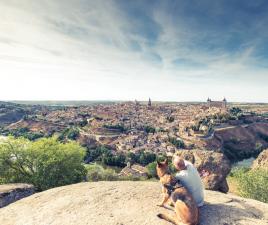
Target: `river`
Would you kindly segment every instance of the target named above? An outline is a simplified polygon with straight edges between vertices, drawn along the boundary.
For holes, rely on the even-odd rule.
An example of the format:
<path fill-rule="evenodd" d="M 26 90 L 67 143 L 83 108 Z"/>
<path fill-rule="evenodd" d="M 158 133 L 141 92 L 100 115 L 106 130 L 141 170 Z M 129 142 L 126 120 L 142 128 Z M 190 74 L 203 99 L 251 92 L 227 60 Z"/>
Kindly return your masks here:
<path fill-rule="evenodd" d="M 255 159 L 254 157 L 250 157 L 252 158 L 245 159 L 237 162 L 232 165 L 232 167 L 239 167 L 237 168 L 246 167 L 251 167 L 252 164 Z"/>

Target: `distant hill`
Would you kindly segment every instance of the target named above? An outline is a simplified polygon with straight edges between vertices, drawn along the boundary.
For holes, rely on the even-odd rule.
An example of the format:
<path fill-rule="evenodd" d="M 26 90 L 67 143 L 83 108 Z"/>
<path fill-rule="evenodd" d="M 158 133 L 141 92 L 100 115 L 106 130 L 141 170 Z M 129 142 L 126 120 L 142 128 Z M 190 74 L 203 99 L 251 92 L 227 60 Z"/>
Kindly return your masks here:
<path fill-rule="evenodd" d="M 112 104 L 120 101 L 110 101 L 106 100 L 100 101 L 62 101 L 58 100 L 60 101 L 12 101 L 12 103 L 22 104 L 33 105 L 39 105 L 56 106 L 79 106 L 86 105 L 86 106 L 90 105 L 103 104 Z"/>

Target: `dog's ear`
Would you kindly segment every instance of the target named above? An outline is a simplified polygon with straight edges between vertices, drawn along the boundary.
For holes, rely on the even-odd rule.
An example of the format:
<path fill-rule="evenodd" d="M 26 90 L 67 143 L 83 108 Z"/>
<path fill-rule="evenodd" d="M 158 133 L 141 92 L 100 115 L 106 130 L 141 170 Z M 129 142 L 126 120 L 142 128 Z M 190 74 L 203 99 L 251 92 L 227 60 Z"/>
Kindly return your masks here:
<path fill-rule="evenodd" d="M 166 158 L 163 163 L 166 165 L 168 165 L 168 159 Z"/>
<path fill-rule="evenodd" d="M 157 166 L 160 167 L 161 166 L 161 162 L 157 161 Z"/>

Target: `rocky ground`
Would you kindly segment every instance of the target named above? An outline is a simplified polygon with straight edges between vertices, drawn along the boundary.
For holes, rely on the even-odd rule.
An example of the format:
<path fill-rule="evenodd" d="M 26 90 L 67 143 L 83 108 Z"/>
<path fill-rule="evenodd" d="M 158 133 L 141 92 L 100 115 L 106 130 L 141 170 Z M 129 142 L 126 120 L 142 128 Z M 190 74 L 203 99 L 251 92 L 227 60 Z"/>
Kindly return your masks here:
<path fill-rule="evenodd" d="M 5 206 L 16 201 L 28 196 L 32 195 L 35 191 L 34 186 L 29 184 L 22 184 L 18 183 L 16 184 L 12 184 L 0 185 L 0 208 Z"/>
<path fill-rule="evenodd" d="M 252 167 L 252 169 L 260 169 L 258 168 L 267 169 L 268 171 L 268 149 L 264 150 L 259 154 L 259 155 L 256 160 L 254 160 Z"/>
<path fill-rule="evenodd" d="M 69 225 L 103 225 L 107 224 L 112 225 L 135 225 L 170 224 L 159 219 L 156 215 L 160 212 L 173 213 L 171 209 L 161 208 L 156 206 L 160 199 L 161 188 L 159 182 L 138 182 L 125 181 L 121 182 L 107 182 L 83 183 L 51 189 L 47 191 L 35 194 L 0 209 L 0 224 L 11 225 L 56 225 L 60 224 Z M 200 225 L 235 225 L 233 224 L 247 225 L 254 224 L 263 225 L 268 224 L 268 204 L 262 203 L 254 200 L 241 198 L 230 194 L 224 194 L 212 191 L 206 191 L 206 204 L 201 209 L 201 220 Z"/>

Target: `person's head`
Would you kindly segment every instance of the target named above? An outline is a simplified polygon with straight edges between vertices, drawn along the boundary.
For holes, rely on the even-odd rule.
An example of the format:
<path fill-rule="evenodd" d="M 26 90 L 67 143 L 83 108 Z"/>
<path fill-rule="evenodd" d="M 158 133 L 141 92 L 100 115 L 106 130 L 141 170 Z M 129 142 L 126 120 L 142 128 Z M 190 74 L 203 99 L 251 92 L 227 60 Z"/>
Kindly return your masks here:
<path fill-rule="evenodd" d="M 183 158 L 179 157 L 181 156 L 174 155 L 173 160 L 172 159 L 174 167 L 178 170 L 180 171 L 181 170 L 185 170 L 186 168 L 186 166 L 184 162 Z"/>

